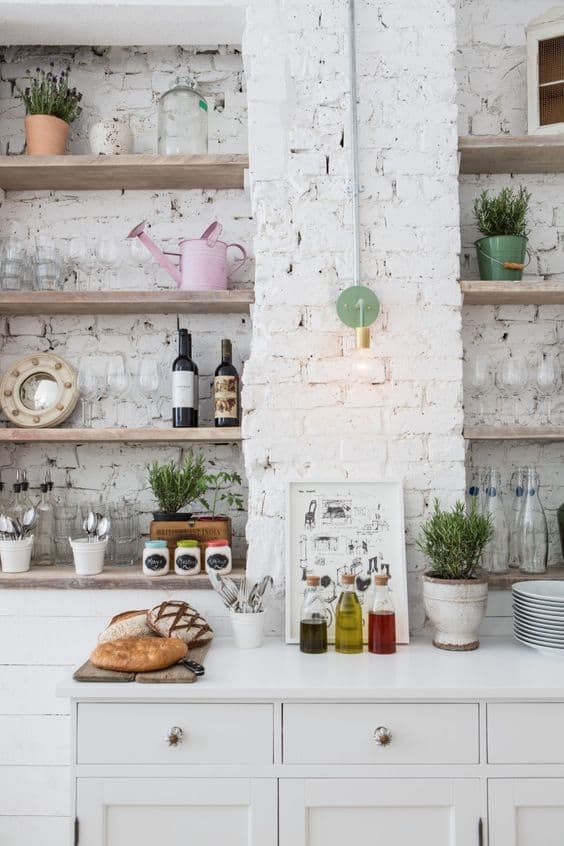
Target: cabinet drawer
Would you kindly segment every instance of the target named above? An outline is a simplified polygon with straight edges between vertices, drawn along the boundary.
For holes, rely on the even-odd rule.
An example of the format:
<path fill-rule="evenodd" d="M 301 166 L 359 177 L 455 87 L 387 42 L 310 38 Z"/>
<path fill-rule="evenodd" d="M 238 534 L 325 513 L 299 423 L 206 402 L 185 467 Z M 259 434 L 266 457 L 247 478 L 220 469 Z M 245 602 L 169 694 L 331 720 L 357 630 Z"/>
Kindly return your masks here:
<path fill-rule="evenodd" d="M 269 763 L 273 762 L 273 710 L 271 705 L 203 704 L 98 704 L 83 703 L 78 706 L 78 728 L 77 761 L 82 764 L 121 763 L 160 764 L 194 764 Z M 167 735 L 175 726 L 182 730 L 182 736 L 175 745 L 169 745 Z"/>
<path fill-rule="evenodd" d="M 564 703 L 491 703 L 487 708 L 488 761 L 492 763 L 507 764 L 520 763 L 527 764 L 564 764 Z"/>
<path fill-rule="evenodd" d="M 478 706 L 473 704 L 388 704 L 353 704 L 285 705 L 284 710 L 284 762 L 295 764 L 317 763 L 324 764 L 404 764 L 477 763 L 479 759 L 479 733 Z M 375 738 L 375 731 L 384 726 L 391 734 L 391 742 L 381 746 Z"/>

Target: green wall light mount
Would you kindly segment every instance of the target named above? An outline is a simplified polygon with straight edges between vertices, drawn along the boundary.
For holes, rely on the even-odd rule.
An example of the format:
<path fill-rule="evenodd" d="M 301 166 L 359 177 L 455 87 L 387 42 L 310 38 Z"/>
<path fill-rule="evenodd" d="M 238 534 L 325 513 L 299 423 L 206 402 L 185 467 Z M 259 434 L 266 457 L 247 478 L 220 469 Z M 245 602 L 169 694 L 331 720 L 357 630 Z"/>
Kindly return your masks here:
<path fill-rule="evenodd" d="M 370 345 L 370 325 L 377 319 L 380 308 L 380 303 L 378 298 L 371 289 L 360 285 L 354 285 L 344 290 L 338 298 L 336 308 L 338 316 L 344 324 L 356 330 L 356 350 L 368 349 Z"/>

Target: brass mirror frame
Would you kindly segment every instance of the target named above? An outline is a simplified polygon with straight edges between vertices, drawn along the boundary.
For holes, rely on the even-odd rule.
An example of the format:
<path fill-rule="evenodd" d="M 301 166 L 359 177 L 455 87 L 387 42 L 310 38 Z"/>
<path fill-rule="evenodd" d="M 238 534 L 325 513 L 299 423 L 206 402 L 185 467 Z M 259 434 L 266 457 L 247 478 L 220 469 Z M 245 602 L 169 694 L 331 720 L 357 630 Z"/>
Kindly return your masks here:
<path fill-rule="evenodd" d="M 70 416 L 76 405 L 79 398 L 76 373 L 73 367 L 63 359 L 51 353 L 37 353 L 25 357 L 12 366 L 4 375 L 0 384 L 0 404 L 5 415 L 18 428 L 45 428 L 57 426 Z M 33 410 L 26 407 L 21 398 L 21 389 L 24 382 L 31 377 L 40 374 L 46 374 L 57 383 L 57 395 L 54 403 L 48 408 L 41 410 Z"/>

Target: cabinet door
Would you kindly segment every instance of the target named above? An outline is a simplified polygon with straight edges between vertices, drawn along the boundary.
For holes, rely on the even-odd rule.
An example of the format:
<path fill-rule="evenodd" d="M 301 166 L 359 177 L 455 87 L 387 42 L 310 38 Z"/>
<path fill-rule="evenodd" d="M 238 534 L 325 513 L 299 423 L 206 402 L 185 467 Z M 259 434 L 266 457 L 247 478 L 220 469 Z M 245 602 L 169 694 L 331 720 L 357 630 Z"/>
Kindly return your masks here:
<path fill-rule="evenodd" d="M 488 781 L 490 846 L 562 846 L 564 839 L 564 779 L 531 779 L 497 779 Z"/>
<path fill-rule="evenodd" d="M 281 779 L 279 791 L 280 846 L 340 846 L 357 843 L 409 844 L 415 842 L 419 846 L 478 846 L 480 834 L 480 784 L 478 780 L 408 779 Z"/>
<path fill-rule="evenodd" d="M 185 846 L 190 843 L 199 846 L 217 846 L 222 843 L 228 843 L 232 846 L 276 846 L 277 816 L 276 779 L 154 778 L 78 778 L 77 783 L 77 810 L 80 846 L 124 846 L 129 843 L 138 846 L 154 846 L 159 843 L 168 846 Z"/>

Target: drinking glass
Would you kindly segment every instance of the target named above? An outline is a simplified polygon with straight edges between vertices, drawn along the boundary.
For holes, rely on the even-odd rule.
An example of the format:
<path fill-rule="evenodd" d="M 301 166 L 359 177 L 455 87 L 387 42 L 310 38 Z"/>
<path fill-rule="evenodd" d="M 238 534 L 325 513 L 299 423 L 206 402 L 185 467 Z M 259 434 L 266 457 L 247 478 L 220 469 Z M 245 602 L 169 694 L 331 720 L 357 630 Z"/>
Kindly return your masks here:
<path fill-rule="evenodd" d="M 37 243 L 34 260 L 36 285 L 39 290 L 53 291 L 62 289 L 64 276 L 64 267 L 61 254 L 52 244 Z"/>
<path fill-rule="evenodd" d="M 87 241 L 81 236 L 69 239 L 67 251 L 67 268 L 75 273 L 77 281 L 77 285 L 84 290 L 89 290 L 90 286 L 91 275 L 90 271 L 94 268 L 93 256 L 89 249 Z M 79 275 L 79 271 L 84 272 L 84 280 L 82 284 L 78 285 Z"/>
<path fill-rule="evenodd" d="M 497 372 L 497 384 L 501 391 L 503 396 L 513 398 L 513 423 L 519 423 L 519 397 L 523 390 L 527 384 L 529 374 L 527 361 L 523 356 L 509 356 L 500 365 Z"/>
<path fill-rule="evenodd" d="M 160 382 L 158 362 L 152 358 L 143 358 L 140 362 L 138 372 L 138 384 L 140 390 L 147 400 L 145 404 L 146 412 L 146 425 L 149 426 L 151 421 L 151 402 L 154 398 Z"/>
<path fill-rule="evenodd" d="M 1 287 L 5 290 L 19 290 L 25 286 L 28 266 L 28 256 L 24 242 L 16 238 L 9 237 L 1 240 L 0 245 L 0 275 Z"/>
<path fill-rule="evenodd" d="M 106 382 L 109 394 L 113 396 L 115 405 L 115 425 L 119 427 L 119 408 L 120 400 L 122 400 L 127 392 L 129 385 L 129 377 L 123 355 L 117 353 L 108 363 L 106 373 Z"/>
<path fill-rule="evenodd" d="M 120 566 L 130 566 L 135 563 L 138 555 L 139 535 L 139 517 L 138 510 L 134 504 L 124 501 L 110 506 L 111 528 L 110 547 L 109 552 L 111 563 Z"/>
<path fill-rule="evenodd" d="M 96 242 L 95 252 L 96 258 L 101 266 L 106 269 L 110 269 L 119 266 L 120 262 L 120 253 L 116 239 L 101 239 Z"/>
<path fill-rule="evenodd" d="M 540 424 L 550 424 L 551 420 L 551 400 L 552 396 L 559 388 L 562 382 L 562 377 L 561 368 L 558 359 L 554 356 L 549 356 L 543 352 L 541 360 L 538 365 L 536 371 L 536 383 L 538 390 L 540 401 L 539 405 L 540 409 Z"/>
<path fill-rule="evenodd" d="M 470 361 L 469 374 L 469 383 L 471 396 L 478 401 L 478 415 L 477 424 L 485 424 L 484 406 L 483 399 L 488 390 L 494 385 L 494 372 L 490 356 L 484 353 L 479 353 Z"/>
<path fill-rule="evenodd" d="M 85 357 L 80 359 L 78 367 L 77 386 L 81 394 L 82 414 L 82 423 L 83 427 L 92 427 L 92 405 L 98 389 L 98 381 L 92 365 L 92 361 L 91 357 Z"/>
<path fill-rule="evenodd" d="M 55 504 L 53 508 L 55 528 L 55 546 L 56 562 L 60 564 L 73 564 L 73 558 L 72 551 L 69 541 L 69 537 L 73 538 L 77 537 L 78 529 L 78 510 L 77 506 L 72 506 Z"/>

